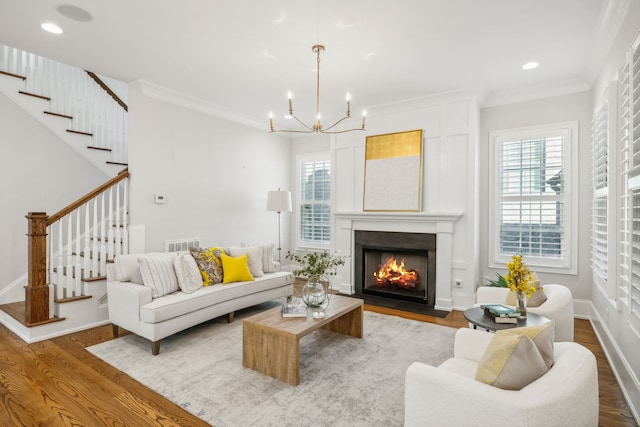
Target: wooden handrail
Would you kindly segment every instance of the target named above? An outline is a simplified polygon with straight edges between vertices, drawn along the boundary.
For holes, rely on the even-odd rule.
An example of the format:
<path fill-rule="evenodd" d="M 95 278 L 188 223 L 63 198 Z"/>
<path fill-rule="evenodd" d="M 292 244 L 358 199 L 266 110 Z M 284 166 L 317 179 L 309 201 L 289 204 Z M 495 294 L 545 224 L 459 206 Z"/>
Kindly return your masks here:
<path fill-rule="evenodd" d="M 109 88 L 107 84 L 94 73 L 89 71 L 85 70 L 87 74 L 111 96 L 127 113 L 128 111 L 128 106 Z"/>
<path fill-rule="evenodd" d="M 129 177 L 130 175 L 128 169 L 123 169 L 118 175 L 79 199 L 52 215 L 48 217 L 46 225 L 49 226 L 65 216 L 69 214 L 98 195 L 117 183 Z"/>

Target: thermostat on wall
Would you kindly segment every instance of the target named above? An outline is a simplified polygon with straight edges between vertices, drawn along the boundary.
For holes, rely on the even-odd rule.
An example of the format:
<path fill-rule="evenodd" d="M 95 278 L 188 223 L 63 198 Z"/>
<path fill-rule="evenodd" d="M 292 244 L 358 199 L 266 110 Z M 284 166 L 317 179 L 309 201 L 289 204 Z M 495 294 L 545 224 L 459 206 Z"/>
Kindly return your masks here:
<path fill-rule="evenodd" d="M 166 199 L 165 200 L 165 196 L 161 194 L 155 194 L 155 203 L 158 204 L 164 204 Z"/>

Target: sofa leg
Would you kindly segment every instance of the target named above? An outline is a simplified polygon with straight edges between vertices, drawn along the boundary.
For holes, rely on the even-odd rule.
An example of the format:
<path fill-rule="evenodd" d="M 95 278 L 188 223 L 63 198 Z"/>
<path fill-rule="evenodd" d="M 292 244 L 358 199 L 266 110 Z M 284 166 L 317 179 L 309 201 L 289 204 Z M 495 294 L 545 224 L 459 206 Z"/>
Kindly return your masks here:
<path fill-rule="evenodd" d="M 232 323 L 234 320 L 235 312 L 232 312 L 228 313 L 227 317 L 227 321 L 228 323 Z"/>
<path fill-rule="evenodd" d="M 151 345 L 152 355 L 155 355 L 154 356 L 159 354 L 160 346 L 161 341 L 159 340 L 157 341 L 155 341 L 151 342 Z"/>
<path fill-rule="evenodd" d="M 114 338 L 118 338 L 119 334 L 119 326 L 114 324 L 112 324 L 112 329 Z"/>

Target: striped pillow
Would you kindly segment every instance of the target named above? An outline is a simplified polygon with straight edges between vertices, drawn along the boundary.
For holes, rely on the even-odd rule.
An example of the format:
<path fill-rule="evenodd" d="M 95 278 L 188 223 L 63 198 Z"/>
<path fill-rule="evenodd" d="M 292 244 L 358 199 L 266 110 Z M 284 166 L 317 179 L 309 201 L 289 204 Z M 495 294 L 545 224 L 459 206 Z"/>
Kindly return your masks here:
<path fill-rule="evenodd" d="M 176 258 L 176 253 L 149 253 L 138 257 L 143 284 L 152 289 L 152 297 L 155 298 L 180 290 L 174 268 L 174 261 Z"/>

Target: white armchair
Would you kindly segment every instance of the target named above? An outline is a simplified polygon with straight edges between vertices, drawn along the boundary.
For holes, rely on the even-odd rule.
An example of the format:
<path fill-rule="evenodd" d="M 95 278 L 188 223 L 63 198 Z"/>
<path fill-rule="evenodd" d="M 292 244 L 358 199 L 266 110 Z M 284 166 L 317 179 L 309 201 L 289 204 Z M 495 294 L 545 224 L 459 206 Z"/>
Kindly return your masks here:
<path fill-rule="evenodd" d="M 453 426 L 498 427 L 502 426 L 557 427 L 577 426 L 586 427 L 598 425 L 599 398 L 596 359 L 590 351 L 577 343 L 569 342 L 554 343 L 554 364 L 548 372 L 520 390 L 505 390 L 474 380 L 477 364 L 494 334 L 483 331 L 463 328 L 456 333 L 453 357 L 437 367 L 415 362 L 407 369 L 405 381 L 405 427 L 424 426 Z"/>
<path fill-rule="evenodd" d="M 571 292 L 566 286 L 555 284 L 548 284 L 543 286 L 547 299 L 544 303 L 537 307 L 528 307 L 527 311 L 547 318 L 555 321 L 555 342 L 574 341 L 574 318 L 573 301 Z M 476 298 L 476 305 L 484 304 L 497 303 L 504 304 L 510 289 L 498 287 L 482 286 L 477 289 Z"/>

